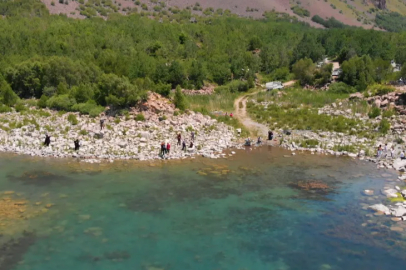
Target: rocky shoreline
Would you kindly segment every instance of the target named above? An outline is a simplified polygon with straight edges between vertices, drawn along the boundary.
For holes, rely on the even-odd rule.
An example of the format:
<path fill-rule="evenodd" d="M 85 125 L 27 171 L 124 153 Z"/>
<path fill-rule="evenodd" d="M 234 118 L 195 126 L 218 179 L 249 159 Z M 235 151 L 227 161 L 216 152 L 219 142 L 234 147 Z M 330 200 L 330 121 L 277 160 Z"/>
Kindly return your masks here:
<path fill-rule="evenodd" d="M 237 146 L 235 129 L 199 113 L 190 112 L 176 116 L 172 114 L 165 114 L 160 117 L 158 115 L 145 113 L 147 119 L 136 121 L 139 112 L 130 113 L 128 116 L 114 117 L 103 116 L 94 118 L 76 113 L 68 113 L 62 114 L 49 110 L 38 110 L 33 107 L 23 113 L 13 112 L 0 115 L 0 151 L 35 156 L 63 158 L 74 157 L 90 163 L 96 163 L 102 160 L 112 161 L 118 159 L 150 160 L 163 158 L 159 155 L 161 142 L 170 143 L 171 147 L 170 153 L 165 155 L 164 159 L 179 159 L 191 157 L 198 155 L 211 158 L 221 157 L 224 149 Z M 187 150 L 183 152 L 177 144 L 177 136 L 180 132 L 187 145 Z M 49 147 L 43 145 L 46 133 L 51 137 L 51 143 Z M 81 141 L 80 151 L 74 151 L 74 142 L 77 138 Z M 194 148 L 189 148 L 192 130 L 195 134 Z M 100 130 L 100 119 L 105 119 L 105 128 Z M 69 119 L 76 118 L 73 124 Z"/>

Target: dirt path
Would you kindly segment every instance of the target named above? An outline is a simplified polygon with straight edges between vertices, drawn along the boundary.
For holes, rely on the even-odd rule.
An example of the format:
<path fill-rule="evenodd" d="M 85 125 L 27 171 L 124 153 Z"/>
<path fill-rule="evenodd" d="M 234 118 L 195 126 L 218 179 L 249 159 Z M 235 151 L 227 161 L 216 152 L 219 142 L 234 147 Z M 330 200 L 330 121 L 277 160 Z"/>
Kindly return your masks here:
<path fill-rule="evenodd" d="M 256 92 L 242 96 L 235 100 L 234 104 L 235 112 L 235 117 L 250 131 L 252 135 L 259 136 L 266 138 L 268 133 L 268 128 L 267 126 L 254 121 L 248 116 L 246 108 L 246 104 L 249 96 L 250 96 L 254 95 L 260 91 Z"/>

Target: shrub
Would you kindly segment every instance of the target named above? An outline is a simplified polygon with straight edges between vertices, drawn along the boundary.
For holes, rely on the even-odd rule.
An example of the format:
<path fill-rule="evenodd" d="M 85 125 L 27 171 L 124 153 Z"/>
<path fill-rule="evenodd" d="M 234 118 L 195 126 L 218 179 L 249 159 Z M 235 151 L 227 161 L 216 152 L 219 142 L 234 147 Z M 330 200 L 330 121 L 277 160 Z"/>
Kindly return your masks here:
<path fill-rule="evenodd" d="M 11 108 L 9 106 L 2 104 L 0 104 L 0 113 L 2 113 L 11 112 Z"/>
<path fill-rule="evenodd" d="M 371 110 L 368 115 L 370 119 L 371 118 L 375 118 L 379 116 L 380 114 L 381 116 L 381 110 L 378 108 L 374 106 Z"/>
<path fill-rule="evenodd" d="M 104 107 L 97 105 L 95 101 L 91 100 L 90 100 L 85 103 L 81 103 L 73 105 L 72 108 L 73 111 L 77 111 L 81 113 L 82 114 L 87 114 L 92 116 L 93 117 L 98 115 L 104 111 Z"/>
<path fill-rule="evenodd" d="M 389 118 L 393 116 L 394 115 L 396 115 L 396 111 L 394 109 L 391 109 L 383 111 L 382 116 L 384 118 Z"/>
<path fill-rule="evenodd" d="M 67 120 L 73 125 L 77 125 L 78 123 L 78 119 L 77 121 L 76 115 L 72 114 L 69 114 Z"/>
<path fill-rule="evenodd" d="M 88 132 L 86 130 L 82 130 L 78 133 L 81 135 L 88 135 Z"/>
<path fill-rule="evenodd" d="M 58 110 L 71 111 L 73 105 L 77 103 L 76 102 L 73 98 L 71 98 L 67 95 L 58 95 L 60 96 L 55 96 L 51 97 L 47 102 L 46 101 L 47 107 Z"/>
<path fill-rule="evenodd" d="M 15 106 L 16 107 L 14 107 L 17 112 L 22 112 L 27 110 L 27 108 L 22 102 L 18 102 Z"/>
<path fill-rule="evenodd" d="M 356 91 L 356 89 L 355 88 L 348 85 L 342 82 L 337 82 L 339 83 L 335 83 L 331 84 L 328 91 L 333 93 L 342 94 L 346 94 L 355 93 Z"/>
<path fill-rule="evenodd" d="M 174 100 L 175 105 L 177 108 L 181 110 L 185 110 L 187 106 L 186 105 L 186 100 L 184 95 L 181 90 L 180 86 L 178 85 L 176 89 Z"/>
<path fill-rule="evenodd" d="M 375 85 L 370 86 L 368 90 L 371 96 L 379 95 L 380 96 L 385 95 L 391 92 L 395 91 L 395 88 L 391 86 L 382 85 L 378 84 L 373 84 Z"/>
<path fill-rule="evenodd" d="M 388 120 L 384 119 L 382 119 L 379 125 L 379 130 L 382 134 L 386 134 L 390 129 L 391 126 Z"/>
<path fill-rule="evenodd" d="M 42 108 L 46 108 L 47 104 L 48 98 L 46 95 L 42 95 L 40 99 L 39 99 L 37 104 L 38 106 L 38 107 Z"/>
<path fill-rule="evenodd" d="M 142 114 L 138 114 L 135 118 L 136 121 L 145 121 L 145 116 L 141 113 Z"/>

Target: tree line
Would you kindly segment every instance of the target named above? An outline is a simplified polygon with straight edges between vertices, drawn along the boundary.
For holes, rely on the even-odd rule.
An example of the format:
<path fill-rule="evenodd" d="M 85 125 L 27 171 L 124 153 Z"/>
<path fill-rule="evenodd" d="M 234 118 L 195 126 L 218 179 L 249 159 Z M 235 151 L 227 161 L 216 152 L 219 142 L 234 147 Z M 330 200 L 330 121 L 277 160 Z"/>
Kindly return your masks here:
<path fill-rule="evenodd" d="M 186 9 L 161 21 L 135 14 L 128 16 L 113 14 L 106 20 L 95 18 L 80 20 L 70 19 L 63 15 L 49 15 L 38 0 L 15 0 L 13 5 L 6 6 L 0 1 L 0 12 L 5 15 L 0 21 L 0 91 L 3 102 L 12 105 L 13 98 L 4 98 L 11 95 L 9 89 L 20 98 L 38 98 L 42 105 L 57 109 L 80 111 L 84 113 L 97 112 L 101 106 L 112 106 L 120 108 L 131 106 L 143 99 L 149 90 L 165 95 L 178 86 L 191 89 L 200 89 L 205 82 L 217 84 L 224 91 L 244 91 L 253 86 L 258 73 L 271 80 L 284 80 L 301 65 L 309 67 L 313 70 L 306 80 L 319 84 L 325 80 L 327 71 L 315 69 L 313 65 L 325 56 L 338 57 L 343 64 L 343 82 L 360 89 L 373 81 L 385 80 L 387 64 L 393 59 L 402 64 L 406 61 L 406 39 L 404 33 L 392 33 L 352 28 L 319 30 L 305 24 L 289 22 L 289 18 L 269 13 L 261 20 L 242 18 L 233 15 L 197 17 L 197 23 L 191 23 L 192 13 Z M 373 80 L 364 72 L 373 72 Z M 378 76 L 377 66 L 382 73 Z"/>

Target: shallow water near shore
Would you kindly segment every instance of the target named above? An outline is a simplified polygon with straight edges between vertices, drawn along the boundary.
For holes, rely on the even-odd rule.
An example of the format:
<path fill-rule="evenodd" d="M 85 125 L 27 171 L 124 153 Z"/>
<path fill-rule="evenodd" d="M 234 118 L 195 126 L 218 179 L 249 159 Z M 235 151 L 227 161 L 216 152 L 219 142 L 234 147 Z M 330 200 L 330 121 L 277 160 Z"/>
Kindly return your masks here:
<path fill-rule="evenodd" d="M 278 148 L 265 146 L 254 150 L 240 150 L 235 156 L 220 160 L 198 159 L 161 162 L 115 162 L 111 164 L 84 164 L 74 160 L 54 160 L 5 155 L 0 155 L 0 195 L 0 199 L 27 200 L 25 208 L 20 210 L 24 218 L 11 214 L 0 221 L 0 269 L 8 270 L 135 269 L 145 270 L 180 269 L 212 270 L 334 269 L 403 269 L 406 262 L 406 241 L 401 233 L 389 230 L 393 223 L 388 217 L 371 215 L 370 211 L 362 209 L 362 202 L 369 205 L 384 201 L 379 191 L 387 180 L 395 180 L 397 176 L 395 172 L 376 169 L 373 164 L 347 158 L 302 154 L 286 157 L 290 153 Z M 366 197 L 360 193 L 365 189 L 374 189 L 376 196 Z"/>

